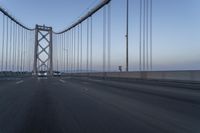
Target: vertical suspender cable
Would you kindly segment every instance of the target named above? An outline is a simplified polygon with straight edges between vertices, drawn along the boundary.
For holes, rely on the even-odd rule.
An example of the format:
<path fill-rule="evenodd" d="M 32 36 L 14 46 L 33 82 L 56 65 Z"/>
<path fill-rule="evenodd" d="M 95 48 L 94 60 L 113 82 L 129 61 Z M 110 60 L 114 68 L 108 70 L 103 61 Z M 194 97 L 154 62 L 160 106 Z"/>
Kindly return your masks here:
<path fill-rule="evenodd" d="M 68 73 L 68 55 L 69 41 L 69 32 L 70 31 L 66 32 L 66 73 Z"/>
<path fill-rule="evenodd" d="M 58 71 L 60 71 L 61 61 L 60 62 L 61 58 L 61 53 L 60 51 L 61 47 L 60 49 L 61 45 L 61 42 L 60 44 L 61 40 L 61 35 L 59 35 L 58 38 Z"/>
<path fill-rule="evenodd" d="M 53 38 L 54 36 L 53 41 L 53 58 L 54 56 L 53 61 L 53 71 L 56 71 L 56 36 L 57 35 L 53 34 Z"/>
<path fill-rule="evenodd" d="M 23 69 L 22 69 L 24 73 L 25 69 L 25 65 L 26 61 L 25 56 L 25 41 L 26 35 L 25 37 L 26 33 L 26 30 L 24 28 L 23 39 L 23 54 L 22 52 L 23 56 L 22 60 L 23 62 Z"/>
<path fill-rule="evenodd" d="M 58 41 L 59 38 L 57 37 L 60 35 L 56 35 L 56 70 L 58 73 L 58 63 L 59 55 L 57 54 L 59 54 L 58 50 L 59 46 Z"/>
<path fill-rule="evenodd" d="M 65 33 L 63 33 L 63 45 L 62 48 L 63 46 L 62 52 L 63 50 L 63 72 L 65 72 Z"/>
<path fill-rule="evenodd" d="M 70 69 L 69 62 L 69 52 L 68 52 L 70 45 L 70 31 L 68 31 L 67 34 L 67 73 L 69 73 L 69 67 Z"/>
<path fill-rule="evenodd" d="M 59 71 L 61 71 L 62 65 L 62 47 L 61 49 L 62 45 L 62 34 L 60 34 L 59 39 Z"/>
<path fill-rule="evenodd" d="M 70 68 L 68 69 L 70 69 L 70 73 L 72 73 L 72 30 L 70 30 L 69 33 L 69 45 L 70 49 L 69 54 L 69 64 Z"/>
<path fill-rule="evenodd" d="M 24 29 L 22 28 L 21 42 L 21 72 L 23 72 L 23 49 L 24 51 L 23 46 L 24 42 L 23 41 L 24 33 Z"/>
<path fill-rule="evenodd" d="M 53 63 L 54 61 L 53 66 L 53 70 L 54 72 L 55 64 L 55 50 L 54 52 L 55 48 L 55 37 L 54 33 L 52 33 L 53 40 L 53 44 L 54 44 L 52 47 L 54 48 L 52 50 L 54 55 L 53 56 Z"/>
<path fill-rule="evenodd" d="M 90 19 L 91 17 L 90 22 L 90 70 L 92 73 L 93 69 L 93 50 L 92 52 L 93 49 L 93 45 L 92 47 L 93 43 L 92 45 L 93 41 L 93 19 L 91 15 Z"/>
<path fill-rule="evenodd" d="M 80 57 L 81 59 L 80 54 L 80 23 L 78 26 L 78 72 L 80 72 Z"/>
<path fill-rule="evenodd" d="M 26 55 L 25 57 L 26 54 L 26 50 L 25 52 L 26 48 L 25 42 L 26 44 L 25 40 L 26 42 L 26 30 L 24 28 L 24 37 L 23 50 L 24 48 L 23 53 L 23 72 L 25 72 L 25 70 L 26 58 L 25 59 Z"/>
<path fill-rule="evenodd" d="M 57 71 L 59 71 L 59 53 L 60 55 L 59 50 L 59 36 L 61 35 L 57 35 Z"/>
<path fill-rule="evenodd" d="M 21 38 L 21 63 L 20 70 L 22 74 L 23 71 L 23 37 L 24 31 L 22 27 L 21 33 L 22 31 Z"/>
<path fill-rule="evenodd" d="M 62 66 L 63 62 L 62 55 L 63 55 L 62 42 L 62 38 L 63 34 L 60 34 L 60 71 L 62 71 L 63 64 Z"/>
<path fill-rule="evenodd" d="M 28 58 L 29 65 L 28 68 L 28 72 L 31 72 L 31 63 L 32 51 L 33 51 L 31 47 L 32 43 L 31 36 L 31 31 L 29 31 L 28 34 L 28 40 L 27 41 L 28 47 L 27 51 L 28 49 L 28 54 L 30 50 L 30 54 Z"/>
<path fill-rule="evenodd" d="M 22 28 L 22 74 L 24 71 L 24 61 L 25 63 L 24 58 L 24 40 L 25 30 L 26 29 Z"/>
<path fill-rule="evenodd" d="M 1 71 L 4 71 L 4 46 L 5 32 L 5 16 L 3 13 L 3 23 L 2 21 L 3 25 L 3 29 L 2 33 L 3 31 L 2 36 L 2 53 L 1 66 Z"/>
<path fill-rule="evenodd" d="M 78 24 L 78 36 L 77 40 L 78 38 L 77 45 L 77 52 L 78 50 L 77 57 L 77 69 L 79 73 L 79 60 L 80 62 L 79 57 L 79 52 L 80 48 L 79 50 L 80 39 L 79 41 L 80 37 L 80 30 L 79 32 L 80 28 Z"/>
<path fill-rule="evenodd" d="M 68 44 L 68 73 L 71 73 L 71 30 L 69 30 L 68 33 L 68 41 L 69 39 Z"/>
<path fill-rule="evenodd" d="M 126 16 L 127 14 L 126 19 L 127 19 L 126 22 L 126 72 L 130 71 L 129 70 L 129 0 L 127 0 L 127 9 Z"/>
<path fill-rule="evenodd" d="M 31 35 L 31 31 L 29 31 L 27 45 L 28 43 L 28 49 L 26 50 L 30 51 L 28 53 L 28 72 L 31 72 L 31 67 L 30 69 L 31 65 L 31 38 L 30 40 Z"/>
<path fill-rule="evenodd" d="M 73 55 L 74 51 L 74 47 L 73 42 L 74 42 L 73 38 L 74 34 L 74 29 L 71 29 L 71 72 L 72 74 L 74 69 L 73 66 L 74 66 L 73 61 L 73 57 L 74 59 Z"/>
<path fill-rule="evenodd" d="M 80 62 L 80 69 L 82 72 L 82 47 L 83 43 L 82 40 L 83 42 L 82 37 L 82 22 L 81 24 L 81 39 L 80 37 L 81 41 L 80 39 L 81 43 L 81 49 L 80 47 L 81 51 L 80 56 L 81 57 Z"/>
<path fill-rule="evenodd" d="M 68 73 L 68 50 L 69 42 L 68 44 L 69 40 L 68 33 L 70 32 L 66 32 L 66 41 L 65 39 L 66 47 L 66 55 L 65 53 L 66 57 L 65 56 L 66 60 L 66 73 Z"/>
<path fill-rule="evenodd" d="M 146 62 L 147 68 L 145 69 L 149 70 L 149 45 L 148 47 L 149 43 L 148 45 L 149 39 L 149 2 L 148 1 L 150 0 L 147 0 L 146 3 Z"/>
<path fill-rule="evenodd" d="M 87 67 L 86 68 L 88 73 L 89 69 L 89 58 L 88 60 L 89 56 L 89 19 L 87 19 L 87 52 L 86 50 L 87 58 Z"/>
<path fill-rule="evenodd" d="M 111 5 L 109 2 L 108 7 L 108 71 L 111 71 Z"/>
<path fill-rule="evenodd" d="M 6 55 L 5 59 L 6 63 L 6 67 L 5 70 L 8 71 L 7 69 L 8 61 L 8 17 L 6 17 Z"/>
<path fill-rule="evenodd" d="M 28 69 L 28 63 L 29 65 L 28 60 L 29 54 L 27 53 L 29 53 L 27 49 L 28 47 L 28 39 L 27 41 L 28 37 L 28 31 L 26 29 L 26 44 L 25 42 L 26 46 L 25 44 L 26 50 L 26 54 L 25 59 L 26 57 L 26 62 L 25 71 L 28 71 L 27 67 Z"/>
<path fill-rule="evenodd" d="M 65 58 L 65 74 L 68 70 L 67 61 L 67 52 L 68 42 L 67 44 L 68 40 L 68 32 L 66 32 L 65 37 L 65 51 L 66 49 Z"/>
<path fill-rule="evenodd" d="M 58 73 L 58 35 L 56 35 L 56 70 Z"/>
<path fill-rule="evenodd" d="M 59 39 L 60 48 L 59 46 L 60 50 L 59 48 L 60 58 L 59 59 L 60 63 L 59 68 L 60 70 L 59 71 L 63 70 L 62 69 L 62 33 L 60 36 L 60 41 Z"/>
<path fill-rule="evenodd" d="M 30 60 L 29 58 L 30 66 L 30 71 L 31 73 L 33 69 L 32 68 L 33 64 L 31 63 L 32 61 L 33 56 L 34 58 L 34 52 L 32 51 L 35 51 L 31 49 L 35 49 L 32 47 L 34 47 L 33 38 L 34 34 L 33 36 L 33 31 L 30 31 L 30 38 L 29 36 L 30 40 L 30 46 L 29 51 L 31 51 Z"/>
<path fill-rule="evenodd" d="M 59 41 L 59 54 L 60 52 L 59 63 L 60 63 L 59 66 L 59 71 L 63 70 L 62 69 L 62 34 L 60 34 Z"/>
<path fill-rule="evenodd" d="M 19 54 L 20 66 L 19 64 L 20 68 L 19 66 L 20 73 L 21 75 L 22 66 L 22 62 L 21 64 L 22 60 L 21 59 L 22 55 L 21 57 L 22 51 L 22 44 L 21 46 L 22 42 L 22 36 L 23 36 L 21 27 L 19 27 L 20 31 L 20 41 L 19 45 L 20 49 Z"/>
<path fill-rule="evenodd" d="M 145 61 L 146 63 L 145 54 L 146 53 L 145 51 L 146 47 L 145 49 L 146 42 L 145 41 L 145 37 L 146 33 L 145 35 L 146 29 L 145 21 L 146 13 L 146 8 L 145 10 L 146 6 L 146 0 L 144 0 L 143 6 L 144 4 L 143 9 L 143 70 L 144 72 L 146 68 L 146 64 Z"/>
<path fill-rule="evenodd" d="M 62 46 L 61 50 L 62 58 L 62 72 L 64 68 L 64 47 L 63 49 L 64 45 L 64 34 L 62 34 L 62 44 L 61 42 Z"/>
<path fill-rule="evenodd" d="M 20 44 L 19 46 L 20 42 L 20 38 L 19 40 L 20 32 L 18 24 L 17 26 L 17 50 L 18 48 L 17 53 L 17 57 L 16 55 L 17 59 L 16 57 L 17 67 L 17 72 L 19 72 L 19 65 L 20 67 L 19 62 L 19 56 Z"/>
<path fill-rule="evenodd" d="M 70 67 L 71 69 L 70 64 L 70 56 L 71 58 L 70 54 L 71 48 L 70 50 L 71 46 L 71 42 L 70 33 L 70 29 L 68 32 L 68 39 L 67 43 L 68 41 L 67 48 L 68 46 L 67 57 L 67 72 L 70 73 Z"/>
<path fill-rule="evenodd" d="M 31 72 L 31 64 L 32 50 L 33 52 L 31 45 L 32 45 L 32 41 L 31 34 L 32 31 L 29 31 L 28 34 L 28 42 L 27 40 L 28 46 L 28 52 L 29 50 L 28 54 L 29 52 L 28 63 L 29 63 L 28 66 L 28 72 Z"/>
<path fill-rule="evenodd" d="M 27 71 L 26 70 L 26 29 L 24 29 L 24 45 L 23 58 L 24 62 L 23 63 L 23 72 Z"/>
<path fill-rule="evenodd" d="M 65 42 L 66 38 L 66 34 L 64 32 L 64 43 L 63 41 L 64 49 L 63 47 L 64 53 L 64 72 L 66 72 L 66 59 L 65 61 L 66 53 L 66 49 L 65 45 L 66 47 Z"/>
<path fill-rule="evenodd" d="M 76 26 L 74 29 L 74 72 L 76 72 Z"/>
<path fill-rule="evenodd" d="M 103 72 L 105 72 L 106 60 L 106 50 L 105 52 L 106 46 L 106 7 L 104 7 L 103 10 Z"/>
<path fill-rule="evenodd" d="M 139 37 L 139 70 L 142 71 L 142 0 L 140 0 L 140 19 L 139 26 L 140 24 Z"/>
<path fill-rule="evenodd" d="M 150 0 L 150 69 L 152 70 L 153 69 L 152 62 L 152 0 Z"/>
<path fill-rule="evenodd" d="M 27 59 L 26 51 L 27 53 L 26 48 L 27 48 L 26 45 L 26 36 L 27 38 L 26 32 L 27 32 L 25 28 L 24 35 L 24 67 L 23 71 L 25 72 L 26 70 L 26 66 L 27 60 L 26 57 Z"/>
<path fill-rule="evenodd" d="M 17 58 L 18 60 L 17 56 L 18 50 L 18 26 L 15 22 L 15 30 L 16 28 L 15 35 L 15 71 L 17 74 L 18 70 L 18 63 Z"/>
<path fill-rule="evenodd" d="M 13 44 L 13 49 L 12 53 L 13 51 L 12 60 L 13 60 L 12 63 L 12 70 L 14 73 L 15 69 L 14 66 L 15 68 L 15 41 L 16 43 L 15 38 L 15 34 L 16 36 L 15 31 L 15 22 L 13 22 L 13 32 L 12 33 L 13 39 L 12 46 Z"/>
<path fill-rule="evenodd" d="M 56 35 L 56 52 L 57 50 L 56 55 L 57 55 L 56 64 L 57 72 L 59 71 L 58 64 L 59 66 L 58 62 L 59 56 L 59 51 L 58 53 L 59 49 L 59 35 Z"/>
<path fill-rule="evenodd" d="M 13 22 L 13 34 L 12 32 L 13 39 L 12 46 L 13 44 L 13 49 L 12 53 L 13 51 L 12 60 L 13 60 L 12 63 L 12 70 L 15 71 L 15 67 L 14 69 L 15 63 L 15 41 L 16 43 L 15 38 L 15 34 L 16 36 L 15 31 L 15 22 Z"/>
<path fill-rule="evenodd" d="M 24 39 L 23 41 L 24 33 L 24 29 L 21 27 L 22 30 L 20 31 L 22 32 L 21 37 L 21 67 L 20 71 L 21 69 L 21 75 L 23 71 L 23 54 L 24 48 L 23 50 Z"/>
<path fill-rule="evenodd" d="M 8 62 L 9 65 L 9 69 L 11 72 L 12 68 L 11 66 L 12 62 L 12 20 L 10 20 L 10 32 L 9 37 L 10 35 L 9 42 L 9 59 L 8 57 L 9 63 Z"/>
<path fill-rule="evenodd" d="M 68 51 L 65 51 L 65 74 L 67 71 L 67 53 L 66 52 Z M 68 37 L 67 39 L 68 35 L 67 37 L 68 33 L 69 32 L 66 32 L 65 37 L 65 50 L 67 50 L 67 45 Z"/>
<path fill-rule="evenodd" d="M 71 28 L 70 33 L 70 70 L 72 74 L 72 69 L 73 69 L 72 65 L 73 67 L 72 63 L 73 64 L 72 60 L 73 58 L 73 53 L 72 55 L 73 51 L 73 45 L 72 41 L 73 43 L 72 36 L 73 36 L 72 32 L 73 30 Z"/>
<path fill-rule="evenodd" d="M 71 74 L 73 71 L 73 29 L 71 29 L 71 38 L 70 36 L 71 40 L 71 48 L 70 53 L 71 59 L 70 57 L 71 67 Z"/>
<path fill-rule="evenodd" d="M 19 65 L 18 70 L 20 74 L 21 66 L 21 59 L 20 61 L 21 57 L 20 59 L 21 55 L 20 52 L 21 54 L 21 28 L 19 25 L 18 28 L 19 33 L 17 34 L 19 34 L 18 37 L 18 67 Z"/>

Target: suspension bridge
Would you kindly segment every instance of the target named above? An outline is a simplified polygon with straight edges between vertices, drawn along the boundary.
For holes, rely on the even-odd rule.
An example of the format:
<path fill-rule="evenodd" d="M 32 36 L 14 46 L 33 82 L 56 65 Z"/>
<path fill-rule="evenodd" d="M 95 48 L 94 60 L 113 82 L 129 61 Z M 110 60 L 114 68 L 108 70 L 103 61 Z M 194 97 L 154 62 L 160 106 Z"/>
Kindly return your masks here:
<path fill-rule="evenodd" d="M 124 41 L 125 53 L 124 59 L 125 65 L 113 66 L 112 53 L 116 49 L 112 49 L 112 34 L 118 30 L 112 32 L 112 3 L 115 1 L 107 0 L 102 0 L 71 25 L 65 29 L 60 31 L 54 31 L 54 27 L 36 24 L 35 27 L 30 28 L 19 21 L 6 10 L 0 6 L 0 49 L 0 133 L 88 133 L 157 133 L 199 133 L 200 113 L 200 70 L 192 70 L 156 71 L 153 58 L 154 49 L 153 42 L 153 0 L 140 0 L 138 4 L 138 41 L 133 43 L 138 45 L 137 68 L 130 65 L 130 57 L 133 51 L 129 49 L 131 44 L 129 39 L 133 36 L 129 33 L 130 27 L 130 1 L 126 0 L 126 21 Z"/>

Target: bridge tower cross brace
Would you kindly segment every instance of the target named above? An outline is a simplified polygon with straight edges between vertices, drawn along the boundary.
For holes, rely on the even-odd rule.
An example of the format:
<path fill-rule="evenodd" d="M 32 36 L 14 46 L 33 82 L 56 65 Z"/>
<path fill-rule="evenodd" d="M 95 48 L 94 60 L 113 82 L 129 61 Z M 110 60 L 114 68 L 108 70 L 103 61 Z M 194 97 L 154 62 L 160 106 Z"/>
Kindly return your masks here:
<path fill-rule="evenodd" d="M 46 72 L 48 73 L 46 74 L 51 76 L 53 73 L 53 66 L 52 51 L 52 27 L 48 27 L 44 25 L 43 26 L 37 25 L 36 24 L 35 33 L 35 41 L 34 58 L 34 64 L 33 69 L 34 75 L 37 75 L 42 72 Z"/>

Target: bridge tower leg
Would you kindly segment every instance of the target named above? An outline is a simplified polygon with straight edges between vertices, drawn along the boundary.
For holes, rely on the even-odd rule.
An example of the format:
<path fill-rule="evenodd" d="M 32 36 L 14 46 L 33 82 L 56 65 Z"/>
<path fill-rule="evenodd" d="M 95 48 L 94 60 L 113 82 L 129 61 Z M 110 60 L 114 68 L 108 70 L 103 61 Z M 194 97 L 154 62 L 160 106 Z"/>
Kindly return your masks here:
<path fill-rule="evenodd" d="M 34 58 L 34 64 L 33 69 L 34 75 L 38 75 L 40 73 L 42 74 L 47 73 L 48 77 L 49 76 L 53 75 L 53 63 L 52 56 L 53 52 L 52 47 L 52 27 L 51 27 L 36 25 L 35 32 L 35 41 Z"/>

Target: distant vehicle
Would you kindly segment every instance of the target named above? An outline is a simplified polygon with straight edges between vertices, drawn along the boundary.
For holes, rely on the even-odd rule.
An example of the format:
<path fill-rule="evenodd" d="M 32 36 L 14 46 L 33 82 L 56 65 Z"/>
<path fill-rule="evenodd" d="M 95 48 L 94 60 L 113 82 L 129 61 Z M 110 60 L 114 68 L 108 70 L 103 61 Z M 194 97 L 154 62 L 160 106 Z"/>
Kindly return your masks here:
<path fill-rule="evenodd" d="M 47 76 L 47 72 L 45 71 L 41 71 L 38 73 L 38 77 L 46 77 Z"/>
<path fill-rule="evenodd" d="M 57 71 L 54 71 L 53 74 L 54 77 L 60 77 L 61 76 L 61 72 Z"/>

